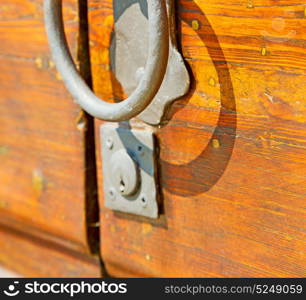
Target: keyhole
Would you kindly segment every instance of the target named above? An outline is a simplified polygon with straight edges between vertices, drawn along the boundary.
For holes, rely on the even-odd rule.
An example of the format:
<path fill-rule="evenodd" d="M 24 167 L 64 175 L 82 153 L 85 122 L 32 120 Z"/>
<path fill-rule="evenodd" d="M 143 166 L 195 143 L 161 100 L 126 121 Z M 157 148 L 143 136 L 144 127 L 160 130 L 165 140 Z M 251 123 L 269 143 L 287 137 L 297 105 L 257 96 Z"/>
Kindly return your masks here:
<path fill-rule="evenodd" d="M 120 192 L 123 193 L 124 193 L 125 189 L 125 183 L 121 177 L 120 184 Z"/>
<path fill-rule="evenodd" d="M 136 193 L 138 188 L 139 180 L 139 173 L 138 166 L 127 152 L 127 151 L 123 149 L 118 151 L 117 151 L 112 155 L 110 163 L 111 169 L 111 179 L 113 186 L 117 191 L 118 195 L 123 196 L 128 200 L 128 196 L 130 196 Z"/>

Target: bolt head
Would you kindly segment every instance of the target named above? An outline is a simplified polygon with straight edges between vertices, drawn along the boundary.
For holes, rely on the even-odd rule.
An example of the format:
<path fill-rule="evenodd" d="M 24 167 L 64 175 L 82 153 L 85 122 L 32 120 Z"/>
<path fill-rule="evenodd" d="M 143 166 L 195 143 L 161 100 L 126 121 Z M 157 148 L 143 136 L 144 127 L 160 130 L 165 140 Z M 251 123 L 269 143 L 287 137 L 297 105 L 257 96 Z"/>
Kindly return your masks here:
<path fill-rule="evenodd" d="M 147 206 L 148 202 L 147 197 L 145 195 L 141 195 L 140 199 L 142 207 L 145 208 Z"/>
<path fill-rule="evenodd" d="M 145 148 L 141 145 L 138 145 L 137 147 L 137 151 L 140 156 L 143 156 L 145 152 L 144 149 Z"/>
<path fill-rule="evenodd" d="M 114 144 L 113 139 L 110 137 L 108 137 L 106 143 L 107 148 L 111 150 L 113 148 Z"/>
<path fill-rule="evenodd" d="M 116 200 L 116 192 L 114 188 L 110 188 L 109 190 L 109 194 L 110 198 L 112 201 Z"/>

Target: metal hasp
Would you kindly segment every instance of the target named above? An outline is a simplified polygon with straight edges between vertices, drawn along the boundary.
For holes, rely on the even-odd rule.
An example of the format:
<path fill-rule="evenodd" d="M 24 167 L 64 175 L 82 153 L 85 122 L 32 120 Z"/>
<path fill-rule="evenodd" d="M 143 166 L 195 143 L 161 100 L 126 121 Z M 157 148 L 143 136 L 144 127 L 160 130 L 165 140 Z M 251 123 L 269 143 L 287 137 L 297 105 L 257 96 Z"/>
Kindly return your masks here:
<path fill-rule="evenodd" d="M 77 69 L 70 54 L 64 30 L 63 15 L 63 0 L 44 0 L 44 9 L 45 25 L 50 48 L 54 62 L 68 90 L 81 107 L 92 116 L 103 120 L 115 122 L 124 121 L 136 116 L 144 110 L 151 102 L 161 86 L 166 71 L 169 54 L 169 36 L 166 0 L 147 0 L 149 20 L 148 25 L 149 44 L 148 51 L 148 59 L 145 66 L 145 69 L 135 89 L 126 100 L 119 103 L 110 103 L 99 98 L 94 94 L 86 83 L 79 74 Z M 121 67 L 126 68 L 126 66 Z"/>
<path fill-rule="evenodd" d="M 112 70 L 124 91 L 129 95 L 135 90 L 144 73 L 144 69 L 148 56 L 149 37 L 148 32 L 148 5 L 147 0 L 113 0 L 115 27 L 111 44 L 111 64 Z M 151 125 L 158 125 L 164 121 L 166 110 L 173 101 L 183 96 L 188 92 L 190 85 L 190 78 L 181 54 L 177 51 L 175 12 L 175 0 L 166 0 L 167 7 L 169 30 L 169 39 L 170 43 L 169 54 L 169 59 L 166 73 L 162 84 L 158 92 L 148 107 L 140 114 L 136 117 Z"/>
<path fill-rule="evenodd" d="M 155 161 L 156 154 L 154 137 L 153 133 L 147 130 L 122 128 L 112 124 L 107 124 L 100 127 L 103 169 L 103 181 L 105 206 L 110 209 L 152 218 L 158 218 L 158 210 L 157 173 Z"/>

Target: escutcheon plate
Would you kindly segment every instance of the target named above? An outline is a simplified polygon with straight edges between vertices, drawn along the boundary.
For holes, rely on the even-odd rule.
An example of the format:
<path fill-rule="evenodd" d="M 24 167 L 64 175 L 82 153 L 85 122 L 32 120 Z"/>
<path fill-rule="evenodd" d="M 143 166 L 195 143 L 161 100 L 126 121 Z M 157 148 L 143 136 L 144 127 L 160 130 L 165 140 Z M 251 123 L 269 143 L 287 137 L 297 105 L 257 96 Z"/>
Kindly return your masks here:
<path fill-rule="evenodd" d="M 156 155 L 155 150 L 155 140 L 152 132 L 145 130 L 125 128 L 122 122 L 119 126 L 114 124 L 105 124 L 100 127 L 100 134 L 102 151 L 103 173 L 103 182 L 105 206 L 113 210 L 129 213 L 152 218 L 158 218 L 158 203 L 157 180 L 157 176 L 155 160 Z M 120 153 L 128 154 L 135 163 L 138 169 L 139 179 L 138 189 L 131 195 L 126 195 L 122 194 L 114 182 L 114 178 L 112 178 L 112 173 L 114 161 L 114 157 L 118 159 Z M 124 165 L 120 172 L 125 172 L 124 177 L 129 176 L 134 176 L 128 166 L 125 170 Z"/>

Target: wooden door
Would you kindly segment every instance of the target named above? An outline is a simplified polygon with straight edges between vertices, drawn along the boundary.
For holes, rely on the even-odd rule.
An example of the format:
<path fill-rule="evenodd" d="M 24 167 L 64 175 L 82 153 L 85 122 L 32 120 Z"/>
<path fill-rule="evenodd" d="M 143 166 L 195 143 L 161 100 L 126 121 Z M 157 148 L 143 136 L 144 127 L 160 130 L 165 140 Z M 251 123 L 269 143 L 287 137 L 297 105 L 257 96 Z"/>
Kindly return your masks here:
<path fill-rule="evenodd" d="M 73 102 L 52 62 L 46 37 L 43 20 L 43 0 L 1 0 L 0 9 L 0 162 L 0 265 L 15 271 L 22 276 L 67 277 L 100 276 L 100 266 L 97 251 L 97 211 L 95 183 L 94 154 L 91 147 L 93 138 L 92 120 Z M 79 26 L 79 14 L 86 14 L 87 10 L 75 0 L 64 0 L 64 16 L 66 23 L 66 30 L 73 55 L 82 59 L 81 72 L 86 76 L 86 51 L 81 47 L 85 30 L 83 25 Z"/>
<path fill-rule="evenodd" d="M 170 112 L 170 122 L 164 127 L 155 129 L 160 149 L 159 163 L 162 192 L 162 216 L 156 221 L 115 212 L 104 208 L 98 126 L 102 123 L 96 120 L 96 138 L 97 142 L 101 231 L 101 254 L 108 273 L 113 276 L 160 276 L 235 277 L 293 277 L 306 275 L 305 210 L 306 163 L 305 116 L 305 3 L 301 0 L 242 0 L 177 0 L 178 35 L 183 55 L 192 75 L 192 86 L 189 94 L 174 105 Z M 112 0 L 89 0 L 89 20 L 92 70 L 95 93 L 107 100 L 123 99 L 125 95 L 110 69 L 110 39 L 113 28 Z M 139 121 L 137 127 L 144 127 Z"/>

